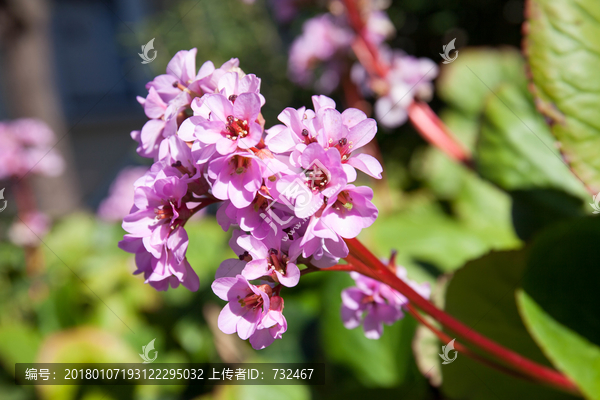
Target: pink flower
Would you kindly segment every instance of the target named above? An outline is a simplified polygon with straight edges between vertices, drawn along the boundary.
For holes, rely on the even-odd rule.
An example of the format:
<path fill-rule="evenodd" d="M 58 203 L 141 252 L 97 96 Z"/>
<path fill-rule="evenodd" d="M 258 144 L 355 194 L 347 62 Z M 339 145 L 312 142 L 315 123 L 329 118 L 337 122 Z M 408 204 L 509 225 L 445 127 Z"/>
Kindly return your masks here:
<path fill-rule="evenodd" d="M 38 246 L 43 238 L 48 232 L 50 228 L 50 220 L 48 216 L 40 212 L 35 211 L 33 212 L 28 212 L 19 219 L 15 220 L 9 229 L 8 236 L 11 242 L 18 246 L 25 247 L 34 247 Z"/>
<path fill-rule="evenodd" d="M 199 278 L 188 262 L 185 258 L 178 262 L 173 253 L 169 248 L 165 248 L 158 259 L 146 249 L 142 239 L 131 235 L 125 235 L 124 239 L 119 243 L 119 247 L 123 250 L 135 254 L 135 261 L 137 268 L 134 274 L 144 273 L 145 283 L 149 284 L 157 290 L 162 291 L 166 291 L 170 286 L 174 289 L 178 287 L 180 283 L 189 290 L 193 291 L 197 291 L 199 287 Z"/>
<path fill-rule="evenodd" d="M 267 313 L 257 328 L 256 332 L 248 339 L 255 350 L 260 350 L 269 346 L 273 343 L 275 339 L 281 339 L 283 334 L 287 331 L 287 322 L 282 313 L 284 306 L 284 300 L 279 296 L 273 295 L 270 300 L 270 307 Z"/>
<path fill-rule="evenodd" d="M 298 5 L 296 4 L 300 0 L 270 0 L 269 3 L 274 11 L 275 17 L 279 22 L 283 23 L 287 23 L 293 20 L 298 12 Z"/>
<path fill-rule="evenodd" d="M 345 327 L 349 329 L 354 329 L 362 323 L 366 337 L 370 339 L 379 339 L 383 331 L 383 323 L 390 325 L 405 316 L 401 308 L 409 302 L 403 295 L 385 284 L 355 272 L 350 273 L 357 286 L 342 290 L 342 303 L 341 314 Z M 402 267 L 397 267 L 396 273 L 424 297 L 428 298 L 430 293 L 429 284 L 419 285 L 406 279 L 406 270 Z"/>
<path fill-rule="evenodd" d="M 326 96 L 313 96 L 314 111 L 303 108 L 296 110 L 292 108 L 287 108 L 277 117 L 285 125 L 277 125 L 269 129 L 265 142 L 272 152 L 287 152 L 292 151 L 290 158 L 292 164 L 299 164 L 300 155 L 309 144 L 317 142 L 324 148 L 336 148 L 340 153 L 344 170 L 346 171 L 348 182 L 356 180 L 356 168 L 375 178 L 381 179 L 382 167 L 375 158 L 367 154 L 355 152 L 373 139 L 377 131 L 377 125 L 374 119 L 368 118 L 362 111 L 352 108 L 348 109 L 341 113 L 335 109 L 335 102 Z"/>
<path fill-rule="evenodd" d="M 387 39 L 393 36 L 396 32 L 395 28 L 393 24 L 386 13 L 381 11 L 372 11 L 369 15 L 365 27 L 367 40 L 378 46 Z"/>
<path fill-rule="evenodd" d="M 346 52 L 355 36 L 348 27 L 336 25 L 336 20 L 329 14 L 323 14 L 308 20 L 304 23 L 302 35 L 295 40 L 290 49 L 289 62 L 289 75 L 291 80 L 303 85 L 309 84 L 312 78 L 313 71 L 318 64 L 324 63 L 325 71 L 318 81 L 317 86 L 322 92 L 329 92 L 337 87 L 344 64 L 335 57 L 337 53 Z"/>
<path fill-rule="evenodd" d="M 386 77 L 387 89 L 375 103 L 374 109 L 377 120 L 386 127 L 395 128 L 405 123 L 408 117 L 407 110 L 409 105 L 416 99 L 427 101 L 431 99 L 433 92 L 433 86 L 431 82 L 438 74 L 437 65 L 429 59 L 410 56 L 401 51 L 388 51 L 381 52 L 390 65 L 390 69 Z M 352 78 L 356 84 L 363 87 L 368 84 L 366 72 L 360 65 L 354 65 L 352 73 Z"/>
<path fill-rule="evenodd" d="M 21 177 L 30 172 L 48 176 L 56 176 L 61 174 L 64 168 L 64 160 L 57 151 L 53 148 L 55 140 L 54 133 L 45 123 L 39 120 L 26 118 L 7 122 L 0 122 L 0 176 L 0 180 L 12 177 Z"/>
<path fill-rule="evenodd" d="M 371 201 L 373 197 L 373 192 L 371 188 L 363 186 L 359 187 L 349 184 L 341 192 L 334 201 L 336 202 L 329 201 L 330 206 L 325 210 L 321 217 L 323 224 L 329 227 L 343 238 L 355 238 L 360 232 L 364 228 L 371 226 L 375 221 L 378 215 L 378 211 Z"/>
<path fill-rule="evenodd" d="M 249 232 L 256 238 L 260 240 L 264 239 L 270 232 L 278 232 L 287 227 L 292 221 L 297 219 L 291 214 L 288 208 L 277 204 L 266 194 L 259 191 L 251 204 L 245 207 L 238 208 L 230 201 L 225 201 L 218 210 L 216 217 L 218 222 L 225 232 L 233 225 L 238 225 L 244 232 Z"/>
<path fill-rule="evenodd" d="M 103 220 L 110 222 L 114 222 L 119 221 L 129 214 L 134 202 L 134 183 L 148 171 L 148 167 L 127 167 L 119 172 L 110 188 L 108 197 L 101 202 L 98 209 L 98 216 Z"/>
<path fill-rule="evenodd" d="M 149 274 L 146 281 L 165 280 L 174 274 L 181 283 L 185 279 L 197 280 L 197 276 L 188 266 L 185 256 L 188 245 L 188 236 L 183 226 L 193 213 L 187 206 L 184 197 L 188 198 L 188 184 L 193 180 L 186 174 L 181 174 L 176 168 L 160 169 L 156 172 L 156 167 L 165 163 L 156 163 L 146 176 L 138 180 L 134 195 L 134 205 L 129 215 L 124 218 L 123 227 L 129 234 L 118 244 L 123 250 L 138 254 L 144 254 L 140 246 L 131 247 L 132 242 L 141 243 L 146 251 L 151 255 L 152 260 L 144 260 L 143 266 L 138 263 L 138 272 L 144 271 Z M 191 274 L 184 274 L 185 270 Z M 198 285 L 189 284 L 193 287 Z"/>
<path fill-rule="evenodd" d="M 281 235 L 271 234 L 261 241 L 250 235 L 240 236 L 237 241 L 238 245 L 249 253 L 252 258 L 242 271 L 242 275 L 247 279 L 251 280 L 269 277 L 287 287 L 292 287 L 298 284 L 300 277 L 300 271 L 295 262 L 299 252 L 295 250 L 292 254 L 288 249 L 282 248 Z"/>
<path fill-rule="evenodd" d="M 220 298 L 228 302 L 220 313 L 218 320 L 218 326 L 220 330 L 227 334 L 232 334 L 236 332 L 242 340 L 246 340 L 255 333 L 258 327 L 268 312 L 270 307 L 270 297 L 272 290 L 270 286 L 265 284 L 258 286 L 253 285 L 248 282 L 246 278 L 241 275 L 234 277 L 224 277 L 216 279 L 212 284 L 213 292 Z"/>
<path fill-rule="evenodd" d="M 252 203 L 255 198 L 257 193 L 261 186 L 264 166 L 259 158 L 254 156 L 249 153 L 237 152 L 225 156 L 219 157 L 211 161 L 208 167 L 208 176 L 213 181 L 212 188 L 212 192 L 215 197 L 222 200 L 230 200 L 236 208 L 242 208 L 247 207 Z"/>
<path fill-rule="evenodd" d="M 199 152 L 198 158 L 202 162 L 209 159 L 215 152 L 221 155 L 228 155 L 239 149 L 249 149 L 257 145 L 262 137 L 262 127 L 255 121 L 260 113 L 261 103 L 260 97 L 255 93 L 242 93 L 232 102 L 222 94 L 206 95 L 199 102 L 195 109 L 195 113 L 207 115 L 207 118 L 199 115 L 188 118 L 182 125 L 180 129 L 180 136 L 187 141 L 195 141 L 193 150 Z"/>
<path fill-rule="evenodd" d="M 341 163 L 340 153 L 334 148 L 326 150 L 318 143 L 310 143 L 302 153 L 299 161 L 304 172 L 286 175 L 277 181 L 272 194 L 278 200 L 293 207 L 295 215 L 300 218 L 310 217 L 320 209 L 325 203 L 325 198 L 335 198 L 348 181 Z"/>

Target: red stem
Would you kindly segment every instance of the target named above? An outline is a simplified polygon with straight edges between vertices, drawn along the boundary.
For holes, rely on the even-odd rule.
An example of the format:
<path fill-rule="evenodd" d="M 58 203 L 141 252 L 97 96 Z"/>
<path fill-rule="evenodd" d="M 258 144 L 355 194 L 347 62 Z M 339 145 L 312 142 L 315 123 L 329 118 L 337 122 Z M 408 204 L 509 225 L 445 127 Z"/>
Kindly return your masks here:
<path fill-rule="evenodd" d="M 507 365 L 524 374 L 559 389 L 572 393 L 578 393 L 577 387 L 567 378 L 558 372 L 534 362 L 506 348 L 476 332 L 436 307 L 420 295 L 406 283 L 400 279 L 389 269 L 357 239 L 345 239 L 350 251 L 353 265 L 357 266 L 358 263 L 364 263 L 363 267 L 370 268 L 371 276 L 395 289 L 405 296 L 411 303 L 436 320 L 445 327 L 480 349 L 497 358 Z"/>
<path fill-rule="evenodd" d="M 431 109 L 427 103 L 415 101 L 408 107 L 408 113 L 409 119 L 418 132 L 430 143 L 447 154 L 450 158 L 471 168 L 471 157 L 468 151 L 456 140 L 451 132 Z"/>
<path fill-rule="evenodd" d="M 450 131 L 430 108 L 426 103 L 419 102 L 415 101 L 408 109 L 409 118 L 411 122 L 417 130 L 427 141 L 441 150 L 454 160 L 471 167 L 471 157 L 469 153 L 454 137 Z M 389 70 L 389 66 L 382 62 L 379 51 L 375 45 L 369 41 L 365 34 L 365 25 L 358 8 L 356 0 L 344 0 L 348 15 L 349 22 L 358 37 L 352 47 L 359 61 L 365 68 L 370 75 L 384 80 Z"/>
<path fill-rule="evenodd" d="M 472 351 L 460 343 L 455 341 L 454 344 L 456 350 L 467 355 L 471 358 L 490 367 L 512 376 L 529 381 L 533 381 L 532 377 L 523 375 L 517 372 L 495 362 L 496 361 L 489 360 Z M 411 315 L 419 322 L 425 326 L 431 331 L 444 343 L 448 343 L 452 340 L 450 336 L 438 329 L 423 317 L 419 313 L 411 304 L 407 304 L 406 308 Z"/>

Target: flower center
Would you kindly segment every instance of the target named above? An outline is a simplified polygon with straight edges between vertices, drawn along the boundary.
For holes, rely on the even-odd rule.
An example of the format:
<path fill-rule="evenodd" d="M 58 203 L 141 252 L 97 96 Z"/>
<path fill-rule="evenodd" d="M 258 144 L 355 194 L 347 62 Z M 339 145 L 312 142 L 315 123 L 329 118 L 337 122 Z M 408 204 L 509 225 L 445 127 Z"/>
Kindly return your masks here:
<path fill-rule="evenodd" d="M 333 145 L 333 139 L 330 139 L 330 146 L 335 147 L 340 153 L 343 162 L 344 161 L 345 161 L 350 157 L 353 146 L 353 141 L 348 141 L 346 137 L 339 139 L 338 142 Z"/>
<path fill-rule="evenodd" d="M 238 297 L 238 301 L 241 306 L 247 308 L 252 308 L 252 310 L 256 310 L 258 307 L 262 307 L 264 302 L 263 297 L 259 294 L 252 292 L 242 299 Z M 259 290 L 267 294 L 268 297 L 271 297 L 272 293 L 272 288 L 266 284 L 261 284 L 263 285 L 256 286 Z"/>
<path fill-rule="evenodd" d="M 284 275 L 286 274 L 286 269 L 288 261 L 289 261 L 287 255 L 282 252 L 280 253 L 277 249 L 271 248 L 269 251 L 269 256 L 267 257 L 267 261 L 270 269 L 274 271 L 278 271 L 280 273 Z"/>
<path fill-rule="evenodd" d="M 156 219 L 159 220 L 169 219 L 173 217 L 174 215 L 173 206 L 171 202 L 162 205 L 155 209 Z"/>
<path fill-rule="evenodd" d="M 333 208 L 343 213 L 344 211 L 348 210 L 348 211 L 352 210 L 353 207 L 352 198 L 349 193 L 350 192 L 342 192 L 338 194 L 335 204 L 334 203 Z"/>
<path fill-rule="evenodd" d="M 244 157 L 237 155 L 236 155 L 231 158 L 230 163 L 232 164 L 236 174 L 241 174 L 245 172 L 250 165 L 252 160 L 250 158 Z"/>
<path fill-rule="evenodd" d="M 224 132 L 227 138 L 233 141 L 237 140 L 239 138 L 245 138 L 249 133 L 249 126 L 247 121 L 236 118 L 231 115 L 227 117 L 227 124 L 225 128 L 226 132 Z"/>
<path fill-rule="evenodd" d="M 324 189 L 329 182 L 329 178 L 327 174 L 322 169 L 316 166 L 311 170 L 305 171 L 306 179 L 306 183 L 309 188 L 313 191 L 319 191 Z"/>

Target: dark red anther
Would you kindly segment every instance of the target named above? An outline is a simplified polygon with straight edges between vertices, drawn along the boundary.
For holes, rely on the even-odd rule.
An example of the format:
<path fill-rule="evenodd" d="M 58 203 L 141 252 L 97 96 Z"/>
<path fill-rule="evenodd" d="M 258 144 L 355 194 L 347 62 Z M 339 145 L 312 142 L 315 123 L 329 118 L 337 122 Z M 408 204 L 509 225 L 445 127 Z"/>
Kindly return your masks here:
<path fill-rule="evenodd" d="M 269 250 L 269 254 L 278 255 L 278 250 L 274 248 L 272 248 Z"/>
<path fill-rule="evenodd" d="M 348 141 L 347 138 L 341 138 L 338 143 L 339 143 L 340 146 L 344 146 L 346 145 Z"/>
<path fill-rule="evenodd" d="M 175 89 L 176 88 L 178 87 L 178 82 L 176 81 L 174 81 L 172 85 Z"/>
<path fill-rule="evenodd" d="M 243 254 L 239 255 L 239 260 L 243 260 L 248 256 L 249 256 L 248 250 L 247 252 L 246 250 Z"/>
<path fill-rule="evenodd" d="M 228 100 L 232 102 L 232 103 L 236 101 L 234 100 L 236 100 L 238 96 L 234 94 L 233 94 L 229 96 Z"/>
<path fill-rule="evenodd" d="M 181 161 L 177 161 L 170 166 L 177 168 L 182 166 L 182 165 Z"/>
<path fill-rule="evenodd" d="M 227 120 L 230 124 L 234 122 L 234 116 L 230 115 L 227 118 Z"/>
<path fill-rule="evenodd" d="M 307 129 L 303 129 L 301 133 L 302 135 L 306 137 L 307 136 L 309 135 L 309 131 Z"/>

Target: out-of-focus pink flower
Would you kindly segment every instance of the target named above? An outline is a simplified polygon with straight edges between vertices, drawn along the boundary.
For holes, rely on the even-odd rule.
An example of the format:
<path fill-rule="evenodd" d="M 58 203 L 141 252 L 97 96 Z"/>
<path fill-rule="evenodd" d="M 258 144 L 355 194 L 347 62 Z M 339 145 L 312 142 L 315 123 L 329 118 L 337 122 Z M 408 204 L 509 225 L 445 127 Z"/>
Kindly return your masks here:
<path fill-rule="evenodd" d="M 39 120 L 26 118 L 12 121 L 0 122 L 0 180 L 12 177 L 21 177 L 30 172 L 48 176 L 57 176 L 61 174 L 64 168 L 64 160 L 53 147 L 55 140 L 54 133 L 45 123 Z"/>
<path fill-rule="evenodd" d="M 287 23 L 293 20 L 298 12 L 298 3 L 303 0 L 270 0 L 269 3 L 274 12 L 276 18 L 279 22 L 283 23 Z"/>
<path fill-rule="evenodd" d="M 50 228 L 50 220 L 48 216 L 40 212 L 35 211 L 33 212 L 28 212 L 19 219 L 15 220 L 9 229 L 8 234 L 10 241 L 18 246 L 27 247 L 33 247 L 38 246 L 43 238 L 48 232 Z"/>
<path fill-rule="evenodd" d="M 366 338 L 378 340 L 383 332 L 383 323 L 390 325 L 404 316 L 402 307 L 409 302 L 403 295 L 385 284 L 355 272 L 350 273 L 357 286 L 342 290 L 342 303 L 341 314 L 345 327 L 349 329 L 357 328 L 362 322 Z M 427 299 L 430 294 L 429 283 L 420 285 L 407 279 L 405 269 L 399 265 L 396 270 L 397 276 L 405 281 L 421 295 Z"/>
<path fill-rule="evenodd" d="M 438 75 L 438 67 L 433 61 L 427 58 L 418 58 L 407 55 L 401 51 L 389 51 L 382 51 L 383 58 L 390 64 L 390 69 L 385 79 L 387 86 L 386 91 L 376 100 L 374 108 L 376 119 L 384 126 L 394 128 L 404 124 L 408 117 L 407 109 L 415 99 L 427 101 L 431 99 L 433 92 L 432 80 Z M 364 88 L 369 86 L 367 74 L 362 66 L 356 64 L 352 71 L 352 79 L 358 85 Z"/>
<path fill-rule="evenodd" d="M 393 24 L 386 13 L 381 11 L 374 11 L 370 13 L 365 25 L 367 40 L 378 46 L 386 40 L 394 35 L 396 31 Z"/>
<path fill-rule="evenodd" d="M 108 197 L 103 200 L 99 206 L 98 211 L 98 216 L 103 220 L 110 222 L 116 222 L 121 220 L 128 215 L 134 203 L 134 183 L 148 171 L 148 167 L 128 167 L 120 171 L 110 187 Z"/>
<path fill-rule="evenodd" d="M 334 17 L 329 14 L 323 14 L 306 21 L 303 27 L 303 33 L 295 40 L 290 49 L 289 62 L 288 66 L 290 79 L 299 84 L 306 85 L 311 84 L 314 69 L 320 64 L 324 63 L 324 71 L 317 83 L 317 88 L 326 93 L 331 91 L 338 85 L 344 63 L 337 60 L 336 54 L 346 51 L 349 47 L 354 37 L 353 33 L 348 27 L 336 24 Z"/>

